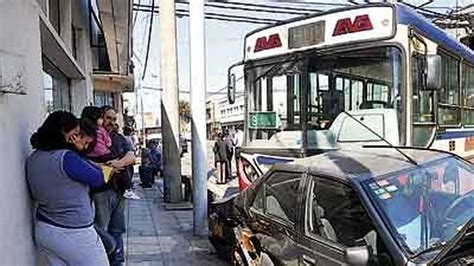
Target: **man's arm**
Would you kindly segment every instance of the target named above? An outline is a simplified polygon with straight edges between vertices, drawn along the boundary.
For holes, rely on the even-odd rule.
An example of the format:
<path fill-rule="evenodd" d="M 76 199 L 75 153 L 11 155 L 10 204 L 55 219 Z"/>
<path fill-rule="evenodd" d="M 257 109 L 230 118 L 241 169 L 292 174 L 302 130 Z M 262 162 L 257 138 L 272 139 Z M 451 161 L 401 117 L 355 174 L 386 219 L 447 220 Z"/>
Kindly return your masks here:
<path fill-rule="evenodd" d="M 122 167 L 131 166 L 129 165 L 134 165 L 136 162 L 136 157 L 133 151 L 128 151 L 118 162 L 124 166 Z"/>
<path fill-rule="evenodd" d="M 132 147 L 128 141 L 124 137 L 120 135 L 121 143 L 122 146 L 124 151 L 126 152 L 124 156 L 117 160 L 114 160 L 109 163 L 115 168 L 121 169 L 122 168 L 132 165 L 134 165 L 136 161 L 136 157 Z"/>

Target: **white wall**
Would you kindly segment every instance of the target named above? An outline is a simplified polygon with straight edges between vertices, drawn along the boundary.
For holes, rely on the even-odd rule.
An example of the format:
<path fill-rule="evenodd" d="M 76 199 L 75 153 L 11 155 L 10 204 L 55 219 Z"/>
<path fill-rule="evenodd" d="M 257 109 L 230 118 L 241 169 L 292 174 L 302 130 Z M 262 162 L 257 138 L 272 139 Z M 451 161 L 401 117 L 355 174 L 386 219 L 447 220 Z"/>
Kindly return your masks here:
<path fill-rule="evenodd" d="M 22 81 L 27 89 L 27 95 L 5 95 L 0 93 L 0 181 L 0 265 L 35 265 L 32 235 L 31 210 L 25 181 L 24 162 L 30 151 L 29 144 L 29 137 L 44 117 L 41 63 L 39 21 L 36 0 L 0 0 L 0 61 L 2 65 L 14 64 L 22 66 L 24 77 Z"/>

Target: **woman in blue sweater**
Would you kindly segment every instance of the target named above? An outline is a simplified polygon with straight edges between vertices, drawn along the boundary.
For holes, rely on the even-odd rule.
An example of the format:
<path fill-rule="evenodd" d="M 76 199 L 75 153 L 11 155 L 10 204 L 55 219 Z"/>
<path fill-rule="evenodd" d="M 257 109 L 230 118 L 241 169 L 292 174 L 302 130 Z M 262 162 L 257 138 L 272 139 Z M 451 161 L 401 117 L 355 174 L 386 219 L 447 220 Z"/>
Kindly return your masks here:
<path fill-rule="evenodd" d="M 30 141 L 34 151 L 29 157 L 26 164 L 27 174 L 27 180 L 31 196 L 36 206 L 35 239 L 39 254 L 46 259 L 49 265 L 109 265 L 104 247 L 93 226 L 94 213 L 89 194 L 89 188 L 103 186 L 104 180 L 101 168 L 81 157 L 78 153 L 85 153 L 93 139 L 93 132 L 84 132 L 85 129 L 81 130 L 78 119 L 70 112 L 58 111 L 49 115 L 41 127 L 33 135 Z"/>

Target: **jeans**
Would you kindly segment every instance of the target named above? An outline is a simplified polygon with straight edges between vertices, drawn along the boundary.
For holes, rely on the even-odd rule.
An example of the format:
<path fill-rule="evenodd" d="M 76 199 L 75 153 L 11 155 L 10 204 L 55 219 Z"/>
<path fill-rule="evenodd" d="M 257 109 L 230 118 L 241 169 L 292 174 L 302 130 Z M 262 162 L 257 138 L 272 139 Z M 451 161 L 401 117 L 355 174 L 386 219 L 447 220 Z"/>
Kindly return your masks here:
<path fill-rule="evenodd" d="M 154 166 L 150 165 L 144 165 L 139 167 L 139 174 L 140 180 L 143 186 L 146 187 L 150 187 L 153 185 L 154 181 L 154 174 L 155 170 Z"/>
<path fill-rule="evenodd" d="M 113 254 L 109 256 L 111 265 L 120 265 L 121 262 L 124 262 L 123 241 L 123 234 L 125 231 L 124 199 L 122 194 L 112 189 L 105 190 L 107 191 L 94 194 L 93 196 L 96 214 L 95 221 L 96 226 L 106 231 L 115 239 L 116 245 L 116 250 Z"/>
<path fill-rule="evenodd" d="M 41 260 L 46 260 L 47 265 L 53 266 L 66 265 L 82 265 L 86 266 L 93 265 L 101 266 L 109 265 L 107 258 L 106 252 L 102 243 L 93 226 L 77 229 L 72 229 L 57 227 L 37 220 L 35 227 L 35 240 Z"/>

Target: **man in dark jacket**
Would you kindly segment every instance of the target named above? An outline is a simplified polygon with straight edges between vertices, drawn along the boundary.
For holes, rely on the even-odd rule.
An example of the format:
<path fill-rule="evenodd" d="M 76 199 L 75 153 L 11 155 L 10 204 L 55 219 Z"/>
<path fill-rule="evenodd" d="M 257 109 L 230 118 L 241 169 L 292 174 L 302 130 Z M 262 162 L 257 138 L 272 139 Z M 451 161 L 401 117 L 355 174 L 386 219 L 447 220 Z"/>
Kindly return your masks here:
<path fill-rule="evenodd" d="M 213 150 L 215 158 L 215 166 L 217 169 L 218 174 L 217 179 L 217 183 L 220 184 L 226 183 L 224 182 L 229 179 L 229 173 L 228 169 L 229 165 L 229 159 L 228 157 L 229 151 L 232 147 L 229 144 L 229 143 L 224 140 L 224 137 L 222 133 L 218 133 L 218 139 L 215 144 Z"/>

